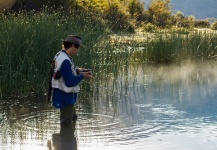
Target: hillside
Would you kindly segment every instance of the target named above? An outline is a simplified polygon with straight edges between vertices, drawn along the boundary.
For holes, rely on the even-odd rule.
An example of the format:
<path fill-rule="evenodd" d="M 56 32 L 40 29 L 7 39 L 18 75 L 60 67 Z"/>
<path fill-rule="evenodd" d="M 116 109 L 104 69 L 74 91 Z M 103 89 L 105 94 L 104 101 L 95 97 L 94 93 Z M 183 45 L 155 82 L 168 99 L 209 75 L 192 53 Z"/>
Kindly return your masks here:
<path fill-rule="evenodd" d="M 190 16 L 191 15 L 195 16 L 196 19 L 216 18 L 217 18 L 217 12 L 216 8 L 217 4 L 217 0 L 171 0 L 172 8 L 173 13 L 177 13 L 175 12 L 180 11 L 186 16 Z M 149 4 L 151 0 L 144 0 L 147 6 Z"/>

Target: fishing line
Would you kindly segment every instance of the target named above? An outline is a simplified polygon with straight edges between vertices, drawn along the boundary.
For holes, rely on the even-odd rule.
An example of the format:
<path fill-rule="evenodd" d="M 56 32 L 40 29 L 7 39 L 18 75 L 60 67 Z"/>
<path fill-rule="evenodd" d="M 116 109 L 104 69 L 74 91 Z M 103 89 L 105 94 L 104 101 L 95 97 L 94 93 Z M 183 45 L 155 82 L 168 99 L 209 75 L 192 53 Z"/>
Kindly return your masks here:
<path fill-rule="evenodd" d="M 112 97 L 114 97 L 118 98 L 118 97 L 126 99 L 133 101 L 135 100 L 135 99 L 134 99 L 130 97 L 128 97 L 130 96 L 125 93 L 121 94 L 116 92 L 113 90 L 106 87 L 100 85 L 100 84 L 96 85 L 99 87 L 97 88 L 101 88 L 109 92 L 109 93 L 113 93 L 109 95 Z M 91 84 L 89 82 L 85 81 L 86 83 Z M 98 81 L 95 85 L 98 83 L 99 83 Z M 97 86 L 93 86 L 91 87 L 95 87 Z M 101 96 L 104 94 L 100 94 Z M 136 101 L 137 100 L 138 100 L 137 98 Z"/>
<path fill-rule="evenodd" d="M 102 86 L 100 82 L 95 82 L 94 80 L 90 82 L 89 82 L 85 80 L 83 82 L 87 83 L 93 87 L 96 87 L 97 84 L 98 88 L 101 88 L 110 92 L 111 94 L 112 92 L 111 96 L 118 97 L 122 98 L 120 97 L 122 97 L 126 99 L 128 99 L 134 101 L 139 99 L 137 98 L 134 99 L 127 94 L 127 93 L 122 90 L 119 91 L 124 93 L 123 94 L 115 92 L 117 93 L 114 92 L 118 90 L 112 90 L 112 89 L 108 87 Z M 91 84 L 91 82 L 94 82 L 94 85 Z M 119 81 L 114 81 L 117 82 Z"/>
<path fill-rule="evenodd" d="M 91 85 L 92 88 L 98 88 L 98 89 L 100 88 L 105 90 L 111 93 L 112 93 L 111 96 L 123 98 L 128 99 L 133 101 L 138 100 L 137 96 L 135 94 L 135 99 L 130 96 L 127 92 L 131 91 L 130 89 L 129 91 L 129 86 L 118 86 L 119 83 L 116 82 L 121 82 L 117 80 L 114 81 L 113 79 L 113 84 L 116 83 L 118 83 L 114 85 L 116 86 L 114 87 L 109 87 L 103 86 L 101 82 L 95 82 L 96 77 L 95 79 L 94 77 L 89 81 L 84 80 L 82 81 L 90 85 Z M 143 80 L 147 80 L 147 77 L 150 76 L 155 76 L 153 75 L 144 75 L 144 70 L 142 69 L 140 73 L 142 74 L 145 79 Z M 132 73 L 127 73 L 127 75 L 135 75 L 134 80 L 135 80 L 137 76 L 138 78 L 138 73 L 139 72 L 135 71 L 137 73 L 136 75 Z M 102 72 L 106 72 L 108 68 L 106 67 L 102 67 L 104 68 L 99 70 L 101 70 L 100 73 Z M 151 87 L 150 86 L 150 84 L 144 84 L 142 85 L 146 87 L 145 88 Z M 122 90 L 123 87 L 126 87 L 128 90 L 126 91 Z M 133 87 L 135 87 L 134 81 L 133 83 Z M 118 88 L 121 90 L 116 90 Z M 122 64 L 122 67 L 126 66 L 125 65 L 123 66 Z M 93 85 L 90 83 L 94 83 Z M 107 80 L 106 78 L 105 81 Z"/>

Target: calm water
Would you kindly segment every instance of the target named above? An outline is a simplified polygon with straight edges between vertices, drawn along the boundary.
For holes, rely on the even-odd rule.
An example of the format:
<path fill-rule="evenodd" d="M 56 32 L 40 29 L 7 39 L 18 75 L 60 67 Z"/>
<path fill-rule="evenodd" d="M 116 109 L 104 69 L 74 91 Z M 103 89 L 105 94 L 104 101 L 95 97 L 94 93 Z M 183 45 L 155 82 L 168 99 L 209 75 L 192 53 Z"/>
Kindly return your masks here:
<path fill-rule="evenodd" d="M 128 68 L 119 68 L 118 72 L 113 68 L 106 68 L 99 73 L 95 70 L 95 77 L 90 81 L 86 81 L 82 83 L 82 90 L 79 96 L 79 101 L 77 107 L 77 111 L 79 116 L 74 129 L 60 129 L 59 122 L 59 111 L 55 109 L 46 102 L 45 97 L 38 98 L 4 99 L 0 100 L 0 150 L 54 150 L 52 149 L 65 150 L 141 150 L 147 149 L 152 150 L 216 150 L 217 148 L 217 83 L 217 63 L 211 62 L 200 64 L 188 64 L 168 66 L 152 66 L 133 64 Z"/>

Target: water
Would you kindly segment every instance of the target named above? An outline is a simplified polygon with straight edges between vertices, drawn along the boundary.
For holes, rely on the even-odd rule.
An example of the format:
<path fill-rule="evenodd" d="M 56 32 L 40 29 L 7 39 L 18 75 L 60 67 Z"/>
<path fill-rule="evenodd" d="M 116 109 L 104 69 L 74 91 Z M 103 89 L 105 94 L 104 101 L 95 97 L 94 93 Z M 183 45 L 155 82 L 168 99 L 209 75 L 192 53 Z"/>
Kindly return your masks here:
<path fill-rule="evenodd" d="M 27 98 L 13 99 L 9 98 L 0 100 L 0 150 L 50 150 L 59 147 L 59 149 L 98 150 L 142 150 L 146 149 L 153 150 L 192 150 L 217 149 L 217 102 L 216 98 L 217 82 L 217 65 L 213 62 L 205 63 L 174 65 L 156 66 L 133 64 L 128 67 L 124 66 L 117 71 L 113 68 L 107 68 L 99 73 L 95 70 L 95 78 L 90 81 L 86 81 L 82 83 L 82 90 L 79 96 L 79 101 L 77 107 L 78 119 L 75 125 L 75 129 L 60 129 L 59 122 L 59 111 L 46 102 L 46 97 L 34 98 L 35 97 Z"/>

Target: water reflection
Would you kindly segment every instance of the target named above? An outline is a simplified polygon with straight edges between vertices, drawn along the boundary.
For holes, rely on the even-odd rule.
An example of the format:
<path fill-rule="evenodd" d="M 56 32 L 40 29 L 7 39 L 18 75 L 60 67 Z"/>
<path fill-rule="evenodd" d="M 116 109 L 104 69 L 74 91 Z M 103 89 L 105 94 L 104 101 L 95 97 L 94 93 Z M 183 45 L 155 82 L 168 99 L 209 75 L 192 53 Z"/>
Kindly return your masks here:
<path fill-rule="evenodd" d="M 68 126 L 61 126 L 60 131 L 61 132 L 52 134 L 52 142 L 48 141 L 48 146 L 49 150 L 77 150 L 77 140 L 75 136 L 75 129 L 76 121 L 74 121 L 72 125 Z"/>
<path fill-rule="evenodd" d="M 61 129 L 59 122 L 59 111 L 55 109 L 46 103 L 46 98 L 5 99 L 0 101 L 0 150 L 6 150 L 10 149 L 17 150 L 38 149 L 43 150 L 70 147 L 71 149 L 90 150 L 112 149 L 117 150 L 158 149 L 156 150 L 193 149 L 203 150 L 206 149 L 217 149 L 215 141 L 217 140 L 217 95 L 216 91 L 217 87 L 217 75 L 215 62 L 208 63 L 186 64 L 158 66 L 153 66 L 137 63 L 120 67 L 116 70 L 112 66 L 105 69 L 103 66 L 94 68 L 94 79 L 83 83 L 77 107 L 78 111 L 78 119 L 73 129 Z"/>
<path fill-rule="evenodd" d="M 129 149 L 135 149 L 132 147 L 143 142 L 149 143 L 149 140 L 156 136 L 160 138 L 155 142 L 161 141 L 161 147 L 171 149 L 175 148 L 184 149 L 186 148 L 193 149 L 185 144 L 175 146 L 170 148 L 168 145 L 163 146 L 164 142 L 167 138 L 161 135 L 168 134 L 173 136 L 173 132 L 176 136 L 181 133 L 187 136 L 202 136 L 200 143 L 202 142 L 204 147 L 216 147 L 213 143 L 217 138 L 216 116 L 217 112 L 216 108 L 217 104 L 216 97 L 216 80 L 217 74 L 215 70 L 216 66 L 215 62 L 208 62 L 210 63 L 177 65 L 165 66 L 150 66 L 134 64 L 128 68 L 123 68 L 119 70 L 118 74 L 107 72 L 109 76 L 100 72 L 104 78 L 97 78 L 97 82 L 93 87 L 93 96 L 94 102 L 90 104 L 94 109 L 93 111 L 98 112 L 119 118 L 121 121 L 121 126 L 117 126 L 117 129 L 104 135 L 109 138 L 100 141 L 111 141 L 122 147 Z M 200 130 L 206 127 L 209 128 L 213 131 L 207 134 L 205 130 Z M 195 141 L 191 139 L 191 143 L 195 143 Z M 185 143 L 190 141 L 187 140 L 182 142 Z M 111 138 L 111 133 L 115 138 Z M 172 145 L 178 141 L 173 141 Z M 130 146 L 122 146 L 124 145 L 132 145 Z M 106 132 L 102 130 L 101 133 Z M 156 148 L 152 145 L 154 150 Z M 160 149 L 158 146 L 156 149 Z M 89 107 L 84 105 L 84 107 Z"/>

